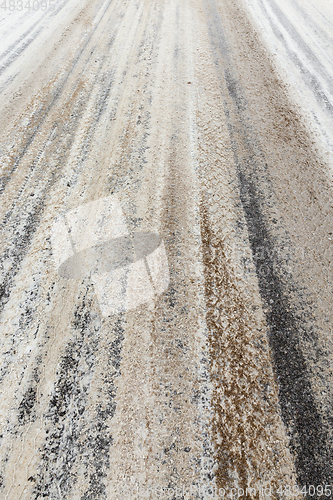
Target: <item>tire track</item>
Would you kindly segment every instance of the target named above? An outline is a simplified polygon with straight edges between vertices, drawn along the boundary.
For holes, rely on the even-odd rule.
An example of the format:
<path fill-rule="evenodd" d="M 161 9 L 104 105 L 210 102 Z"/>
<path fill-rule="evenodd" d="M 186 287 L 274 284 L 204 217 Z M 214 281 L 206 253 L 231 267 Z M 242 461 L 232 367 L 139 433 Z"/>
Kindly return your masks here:
<path fill-rule="evenodd" d="M 317 402 L 313 393 L 309 364 L 304 358 L 301 339 L 308 336 L 315 345 L 316 339 L 306 325 L 307 314 L 311 314 L 311 306 L 302 302 L 295 307 L 289 300 L 290 290 L 298 285 L 291 282 L 286 289 L 286 280 L 283 276 L 283 269 L 287 265 L 275 257 L 282 254 L 272 238 L 268 213 L 274 205 L 273 185 L 265 165 L 265 160 L 247 115 L 247 103 L 240 82 L 233 69 L 240 66 L 234 64 L 224 30 L 224 25 L 214 1 L 209 3 L 210 9 L 207 13 L 213 47 L 219 52 L 222 64 L 222 88 L 228 92 L 228 97 L 225 101 L 225 111 L 238 173 L 240 196 L 247 224 L 251 248 L 256 268 L 261 296 L 266 308 L 266 320 L 269 327 L 269 338 L 274 367 L 279 386 L 279 398 L 283 420 L 291 438 L 291 447 L 296 457 L 299 484 L 328 484 L 332 478 L 331 447 L 325 424 L 317 408 Z M 302 295 L 302 290 L 296 291 Z"/>

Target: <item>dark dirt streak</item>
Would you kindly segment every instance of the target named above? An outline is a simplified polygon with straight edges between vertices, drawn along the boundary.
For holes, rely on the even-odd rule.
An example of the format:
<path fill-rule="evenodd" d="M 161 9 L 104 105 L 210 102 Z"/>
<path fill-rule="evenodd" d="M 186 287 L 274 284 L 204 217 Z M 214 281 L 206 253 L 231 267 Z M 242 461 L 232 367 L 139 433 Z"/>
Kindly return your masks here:
<path fill-rule="evenodd" d="M 4 308 L 8 301 L 10 296 L 10 291 L 17 273 L 19 271 L 20 265 L 27 253 L 31 243 L 34 234 L 38 226 L 45 207 L 45 201 L 41 199 L 27 218 L 24 231 L 16 237 L 14 239 L 11 243 L 15 257 L 13 260 L 12 266 L 4 278 L 0 286 L 0 313 L 2 313 Z M 9 256 L 9 250 L 7 249 L 4 255 L 4 260 Z M 53 183 L 51 182 L 47 189 L 50 189 Z"/>
<path fill-rule="evenodd" d="M 21 402 L 18 408 L 18 419 L 21 424 L 25 423 L 31 419 L 31 414 L 36 402 L 37 391 L 37 387 L 30 387 L 25 393 Z"/>
<path fill-rule="evenodd" d="M 47 435 L 45 444 L 41 453 L 41 462 L 37 476 L 33 480 L 36 484 L 32 496 L 34 500 L 52 495 L 52 491 L 56 482 L 62 494 L 67 495 L 72 481 L 75 485 L 75 479 L 70 473 L 77 456 L 78 441 L 80 433 L 79 423 L 80 417 L 85 412 L 86 400 L 86 390 L 80 388 L 80 377 L 83 375 L 78 373 L 78 365 L 83 354 L 89 371 L 93 369 L 93 360 L 88 360 L 87 349 L 85 342 L 86 336 L 92 335 L 91 328 L 92 319 L 89 310 L 89 303 L 85 303 L 88 297 L 84 296 L 81 303 L 74 312 L 75 319 L 73 323 L 74 331 L 73 340 L 66 345 L 65 353 L 59 364 L 58 379 L 55 384 L 53 394 L 50 400 L 48 408 L 44 416 L 47 427 L 46 431 Z M 66 428 L 66 417 L 72 406 L 70 417 L 71 423 L 70 432 Z"/>
<path fill-rule="evenodd" d="M 13 436 L 18 436 L 20 431 L 17 426 L 24 426 L 36 420 L 36 415 L 35 411 L 37 400 L 37 395 L 38 385 L 40 381 L 40 367 L 42 360 L 41 356 L 37 355 L 35 362 L 35 366 L 32 370 L 29 382 L 29 387 L 25 392 L 18 407 L 17 424 L 8 429 L 7 428 L 7 433 Z M 2 467 L 0 471 L 0 477 L 2 477 L 4 467 L 10 456 L 10 452 L 3 449 L 3 454 Z M 1 439 L 0 441 L 0 449 L 4 448 Z M 0 490 L 4 484 L 4 483 L 0 484 Z M 2 434 L 0 438 L 3 438 Z"/>
<path fill-rule="evenodd" d="M 28 388 L 23 395 L 22 399 L 18 407 L 18 425 L 25 425 L 29 422 L 35 421 L 35 415 L 34 411 L 37 400 L 37 388 L 40 381 L 40 365 L 42 361 L 41 356 L 37 356 L 36 360 L 36 364 L 32 371 L 32 374 Z"/>
<path fill-rule="evenodd" d="M 267 308 L 266 319 L 269 329 L 269 340 L 273 358 L 273 364 L 279 387 L 279 396 L 283 420 L 291 440 L 291 447 L 296 456 L 296 465 L 299 484 L 329 484 L 332 479 L 332 461 L 327 442 L 327 434 L 316 406 L 309 379 L 308 369 L 300 345 L 300 339 L 306 334 L 315 341 L 312 332 L 305 332 L 305 327 L 292 309 L 284 290 L 285 287 L 277 270 L 282 262 L 276 262 L 274 256 L 276 254 L 274 241 L 271 239 L 264 207 L 272 203 L 263 193 L 262 188 L 264 181 L 266 193 L 272 191 L 264 164 L 264 156 L 258 147 L 254 132 L 248 124 L 246 116 L 246 103 L 237 78 L 233 77 L 235 64 L 231 60 L 231 55 L 228 49 L 221 20 L 214 0 L 209 0 L 208 4 L 207 15 L 213 49 L 220 57 L 223 65 L 221 77 L 225 79 L 222 88 L 226 85 L 229 97 L 225 99 L 225 110 L 236 163 L 239 180 L 240 196 L 248 228 L 250 243 L 255 262 L 261 296 Z M 266 251 L 266 258 L 262 261 L 259 254 L 263 247 Z M 308 307 L 304 303 L 302 313 L 304 319 Z"/>
<path fill-rule="evenodd" d="M 93 500 L 97 498 L 106 498 L 106 487 L 103 481 L 106 476 L 106 472 L 109 468 L 110 447 L 112 446 L 113 441 L 107 421 L 114 416 L 116 408 L 115 398 L 116 394 L 115 378 L 120 375 L 121 355 L 122 344 L 124 337 L 124 330 L 121 323 L 121 317 L 114 328 L 117 334 L 115 340 L 111 342 L 108 351 L 109 367 L 110 371 L 105 374 L 103 382 L 104 386 L 105 399 L 107 403 L 103 402 L 103 406 L 99 403 L 95 420 L 93 427 L 93 435 L 95 436 L 87 445 L 89 451 L 86 455 L 89 461 L 88 466 L 93 469 L 89 477 L 89 487 L 80 500 Z"/>
<path fill-rule="evenodd" d="M 94 28 L 85 42 L 75 57 L 70 68 L 64 77 L 62 81 L 55 90 L 48 100 L 48 104 L 39 111 L 33 118 L 34 125 L 30 123 L 27 129 L 33 129 L 31 133 L 28 136 L 25 143 L 22 147 L 20 153 L 15 157 L 12 168 L 8 174 L 4 175 L 0 178 L 0 196 L 4 191 L 14 171 L 16 170 L 22 159 L 27 152 L 30 146 L 33 142 L 37 134 L 46 120 L 49 113 L 62 94 L 68 81 L 81 57 L 98 27 L 106 11 L 109 7 L 113 0 L 109 0 L 109 1 L 101 18 Z M 86 64 L 87 64 L 92 57 L 91 53 Z"/>
<path fill-rule="evenodd" d="M 95 363 L 95 356 L 99 348 L 99 317 L 93 317 L 90 311 L 91 301 L 89 285 L 86 293 L 74 314 L 74 320 L 72 324 L 74 331 L 72 340 L 66 346 L 65 355 L 61 358 L 57 381 L 45 417 L 48 430 L 37 477 L 33 478 L 36 483 L 32 498 L 36 500 L 42 497 L 54 495 L 56 482 L 62 495 L 69 498 L 76 482 L 76 473 L 72 471 L 77 462 L 85 463 L 86 470 L 90 470 L 88 491 L 82 496 L 82 500 L 98 499 L 106 498 L 105 493 L 106 487 L 103 481 L 109 464 L 110 447 L 112 443 L 112 437 L 107 422 L 114 414 L 116 407 L 115 399 L 116 391 L 114 380 L 120 373 L 121 349 L 123 337 L 123 331 L 120 318 L 115 327 L 116 333 L 116 339 L 109 345 L 107 356 L 109 360 L 110 374 L 106 373 L 103 382 L 103 406 L 99 404 L 94 418 L 87 428 L 84 414 L 86 409 L 89 386 L 81 386 L 82 376 L 94 371 Z M 68 431 L 68 422 L 72 423 Z M 82 365 L 83 361 L 85 367 L 83 372 Z"/>

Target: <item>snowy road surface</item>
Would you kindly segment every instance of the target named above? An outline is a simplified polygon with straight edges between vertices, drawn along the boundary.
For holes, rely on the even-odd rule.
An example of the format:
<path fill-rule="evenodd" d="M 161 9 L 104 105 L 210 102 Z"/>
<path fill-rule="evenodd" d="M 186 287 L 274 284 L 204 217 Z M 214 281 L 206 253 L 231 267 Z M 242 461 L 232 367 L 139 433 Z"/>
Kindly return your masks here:
<path fill-rule="evenodd" d="M 0 360 L 0 499 L 111 500 L 154 498 L 193 499 L 215 498 L 278 499 L 308 497 L 328 497 L 333 480 L 333 270 L 332 266 L 333 72 L 333 4 L 324 0 L 60 0 L 29 3 L 13 1 L 0 8 L 1 205 Z"/>

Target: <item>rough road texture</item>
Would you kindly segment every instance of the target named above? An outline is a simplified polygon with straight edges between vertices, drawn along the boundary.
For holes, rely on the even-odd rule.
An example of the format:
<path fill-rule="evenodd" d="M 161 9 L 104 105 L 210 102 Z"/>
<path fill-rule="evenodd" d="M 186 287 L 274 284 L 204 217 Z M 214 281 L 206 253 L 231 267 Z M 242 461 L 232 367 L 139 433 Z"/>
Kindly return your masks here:
<path fill-rule="evenodd" d="M 58 0 L 55 10 L 1 13 L 0 28 L 5 40 L 0 58 L 1 148 L 1 281 L 0 293 L 1 499 L 110 500 L 153 498 L 195 499 L 231 497 L 231 488 L 239 488 L 239 499 L 289 499 L 288 489 L 294 489 L 294 498 L 302 498 L 297 488 L 333 484 L 333 471 L 332 208 L 333 8 L 323 2 L 291 0 L 98 0 L 78 2 Z M 157 233 L 164 239 L 170 275 L 169 289 L 148 303 L 118 315 L 103 317 L 91 278 L 67 280 L 57 273 L 51 241 L 54 219 L 86 203 L 116 194 L 130 230 Z M 318 489 L 311 496 L 306 489 L 306 498 L 322 498 Z"/>

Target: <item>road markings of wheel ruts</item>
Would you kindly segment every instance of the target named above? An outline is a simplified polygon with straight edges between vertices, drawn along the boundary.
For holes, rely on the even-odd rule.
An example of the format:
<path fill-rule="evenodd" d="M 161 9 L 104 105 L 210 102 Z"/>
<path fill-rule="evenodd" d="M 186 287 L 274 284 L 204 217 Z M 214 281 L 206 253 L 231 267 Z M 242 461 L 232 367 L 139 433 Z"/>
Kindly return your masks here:
<path fill-rule="evenodd" d="M 158 234 L 150 232 L 141 232 L 129 233 L 123 212 L 117 197 L 111 196 L 88 203 L 70 211 L 57 219 L 53 226 L 52 241 L 53 254 L 59 275 L 67 279 L 82 279 L 89 276 L 94 284 L 96 296 L 103 316 L 107 316 L 127 311 L 152 300 L 166 290 L 169 284 L 169 270 L 164 242 Z"/>

